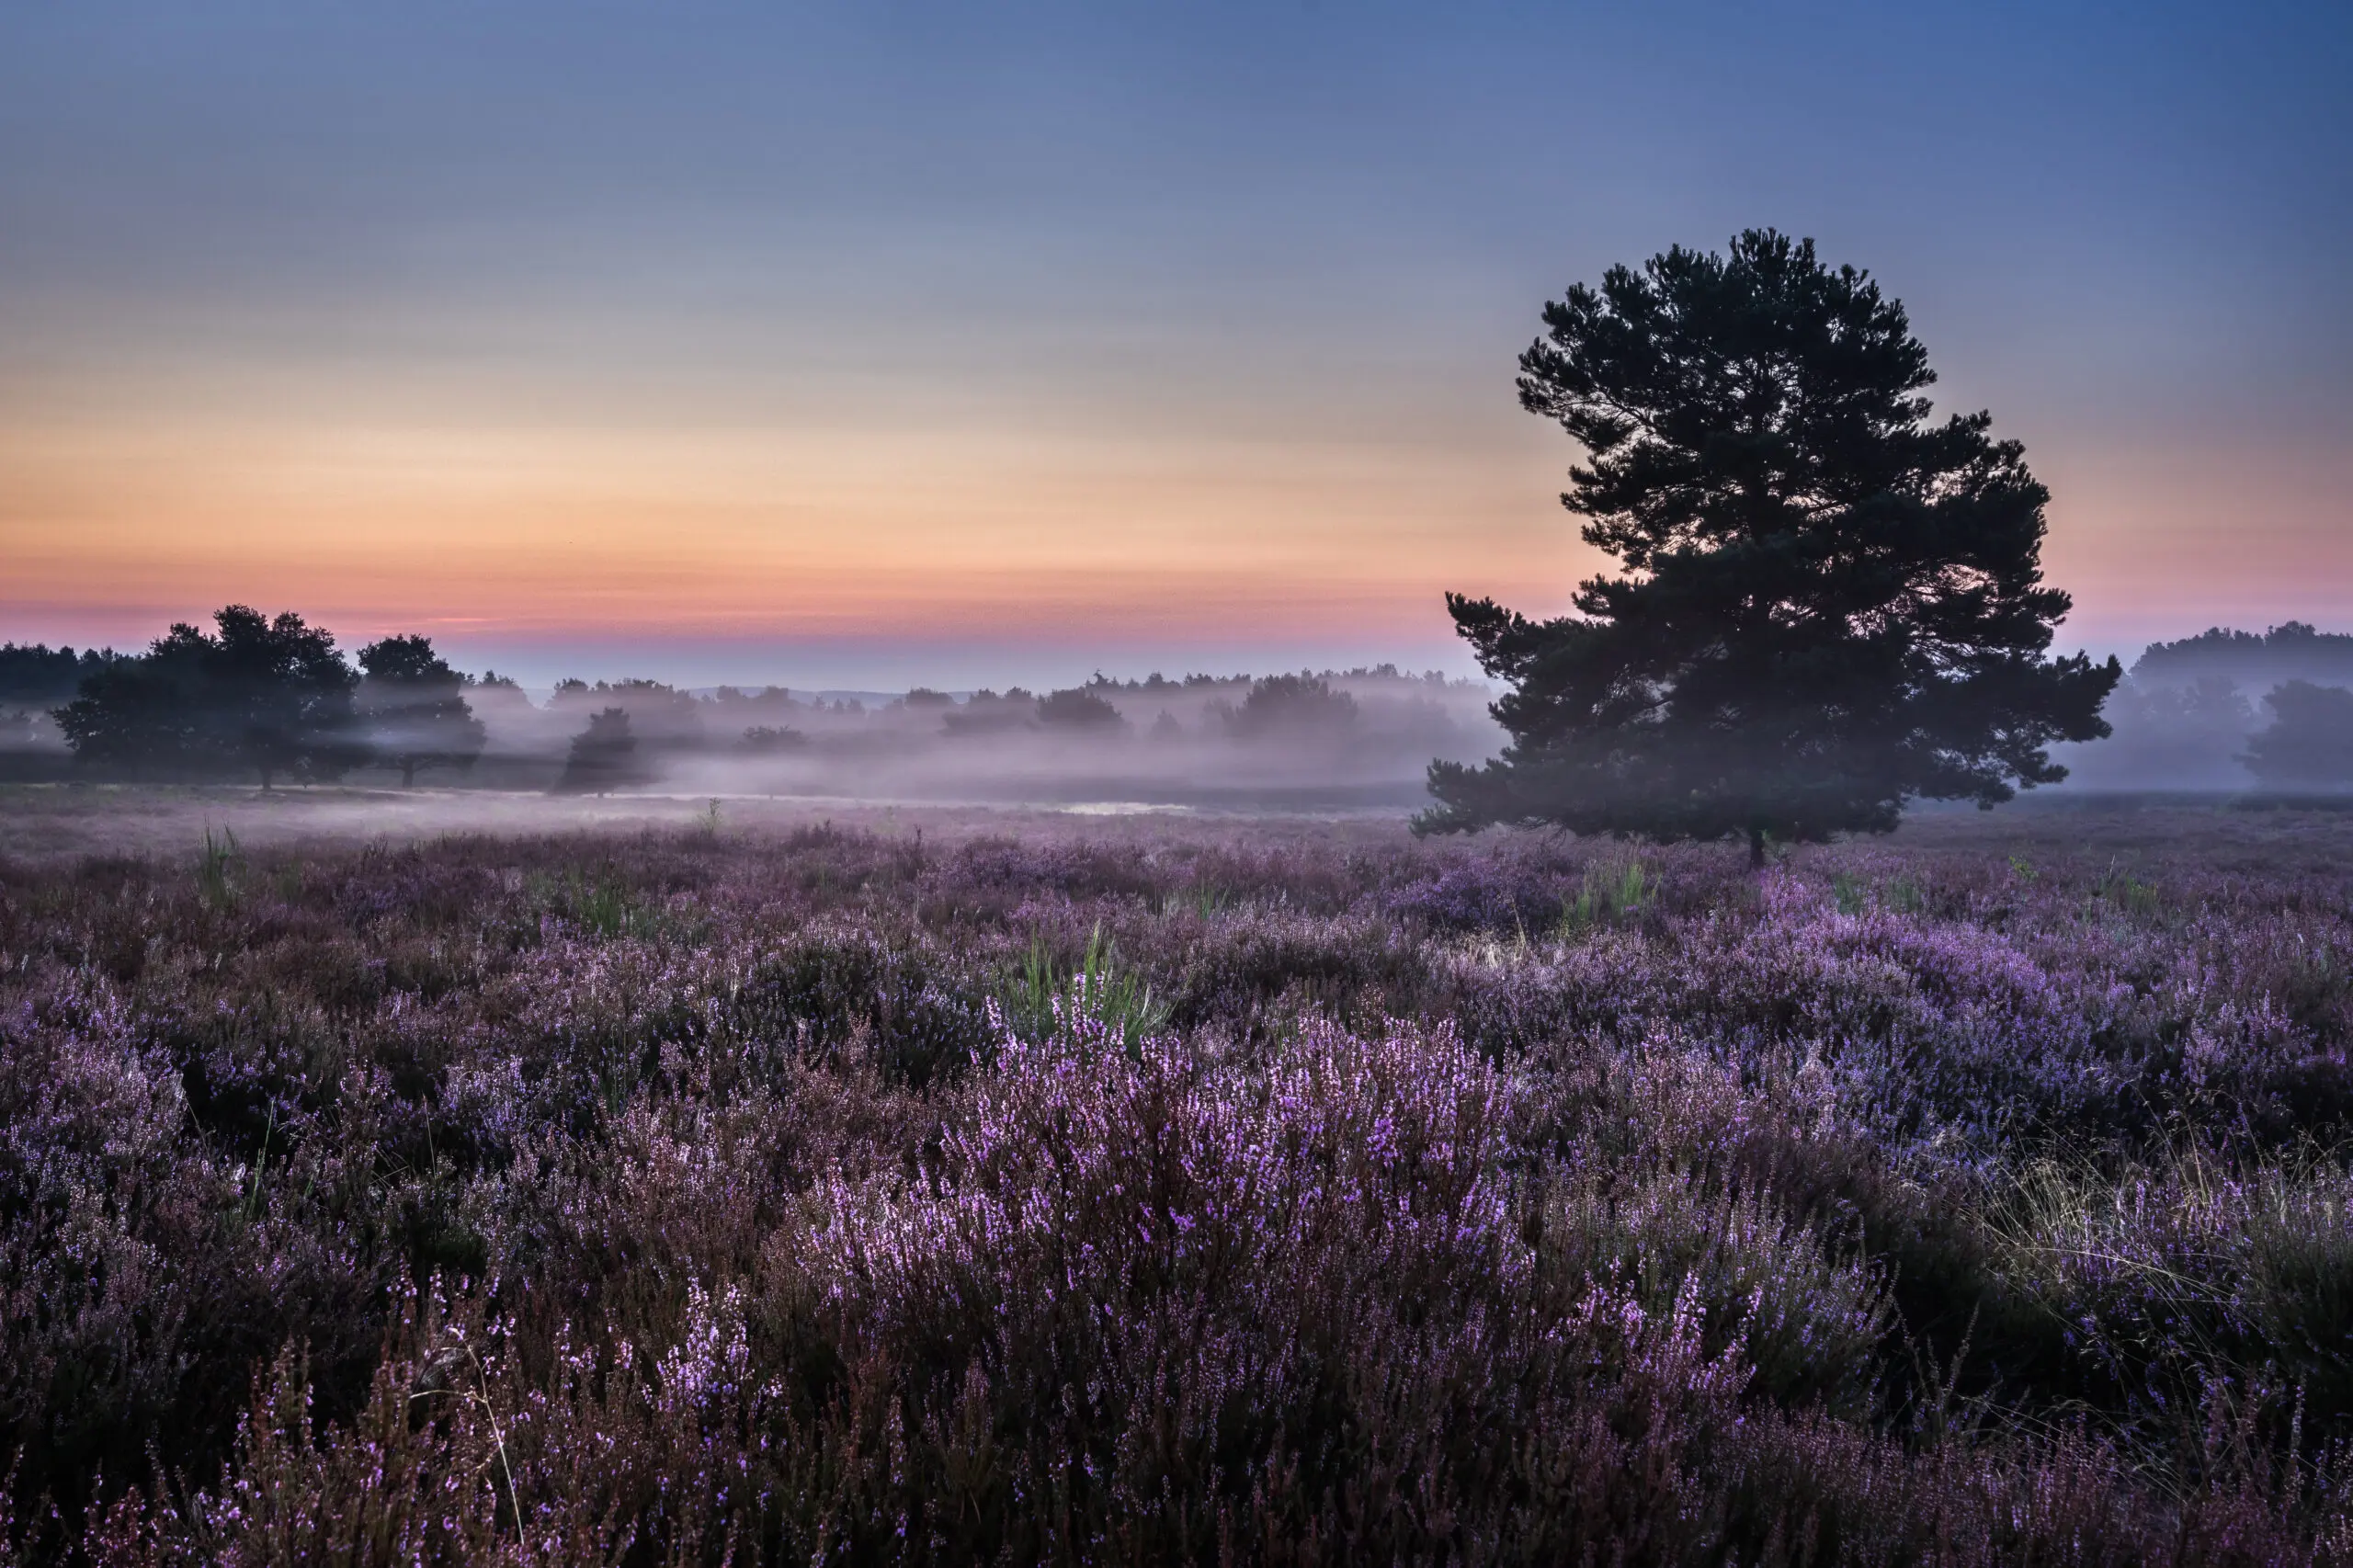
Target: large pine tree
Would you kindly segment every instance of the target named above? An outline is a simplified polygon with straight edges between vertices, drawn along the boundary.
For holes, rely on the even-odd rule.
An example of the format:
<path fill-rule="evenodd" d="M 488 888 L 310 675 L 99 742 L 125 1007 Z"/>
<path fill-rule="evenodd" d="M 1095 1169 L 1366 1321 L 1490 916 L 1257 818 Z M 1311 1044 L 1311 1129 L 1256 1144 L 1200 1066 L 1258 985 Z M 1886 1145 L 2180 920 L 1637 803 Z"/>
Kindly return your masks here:
<path fill-rule="evenodd" d="M 2039 560 L 2048 492 L 2028 472 L 2018 443 L 1991 439 L 1984 412 L 1933 422 L 1924 392 L 1936 379 L 1901 307 L 1859 270 L 1822 265 L 1811 243 L 1751 230 L 1723 256 L 1676 248 L 1545 307 L 1546 333 L 1520 358 L 1522 406 L 1558 422 L 1587 452 L 1563 503 L 1587 519 L 1582 535 L 1625 569 L 1580 585 L 1573 616 L 1536 621 L 1488 600 L 1447 596 L 1458 629 L 1508 692 L 1494 707 L 1511 744 L 1485 766 L 1433 763 L 1424 833 L 1513 823 L 1664 839 L 1745 836 L 1760 864 L 1767 841 L 1892 829 L 1913 798 L 1972 799 L 1984 808 L 2064 776 L 2045 747 L 2108 733 L 2098 710 L 2121 674 L 2116 663 L 2045 656 L 2069 597 L 2043 585 Z"/>

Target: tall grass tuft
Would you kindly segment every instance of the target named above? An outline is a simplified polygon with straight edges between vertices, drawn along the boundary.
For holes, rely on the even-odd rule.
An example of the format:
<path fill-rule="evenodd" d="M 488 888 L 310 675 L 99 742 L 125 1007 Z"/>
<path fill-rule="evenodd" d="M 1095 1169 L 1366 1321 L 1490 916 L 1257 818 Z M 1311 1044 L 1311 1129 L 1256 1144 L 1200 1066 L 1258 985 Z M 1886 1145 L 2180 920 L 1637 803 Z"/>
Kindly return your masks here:
<path fill-rule="evenodd" d="M 233 830 L 224 826 L 217 839 L 209 825 L 204 831 L 203 842 L 199 857 L 196 874 L 199 896 L 214 909 L 226 910 L 234 906 L 238 896 L 236 875 L 244 866 L 244 857 Z"/>
<path fill-rule="evenodd" d="M 1142 976 L 1120 964 L 1114 946 L 1098 921 L 1091 929 L 1077 964 L 1065 972 L 1058 967 L 1042 934 L 1033 936 L 1017 973 L 1001 995 L 1012 1032 L 1022 1038 L 1071 1040 L 1088 1028 L 1099 1029 L 1125 1056 L 1137 1057 L 1145 1040 L 1168 1027 L 1170 1010 Z"/>
<path fill-rule="evenodd" d="M 1635 917 L 1658 896 L 1655 877 L 1639 858 L 1626 857 L 1597 861 L 1586 867 L 1578 892 L 1563 899 L 1556 934 L 1565 941 L 1597 928 Z"/>

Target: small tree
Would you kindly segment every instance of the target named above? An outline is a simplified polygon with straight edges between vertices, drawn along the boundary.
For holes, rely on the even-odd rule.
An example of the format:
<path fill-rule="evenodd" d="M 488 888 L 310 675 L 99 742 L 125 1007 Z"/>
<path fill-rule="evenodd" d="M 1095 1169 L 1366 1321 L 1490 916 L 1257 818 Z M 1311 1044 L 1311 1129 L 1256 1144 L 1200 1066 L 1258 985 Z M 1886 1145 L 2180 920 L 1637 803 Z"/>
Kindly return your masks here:
<path fill-rule="evenodd" d="M 83 766 L 136 777 L 183 777 L 221 770 L 217 748 L 210 746 L 195 671 L 173 667 L 152 654 L 120 660 L 84 678 L 75 699 L 51 712 L 77 762 Z M 200 637 L 193 627 L 177 626 L 173 632 Z"/>
<path fill-rule="evenodd" d="M 637 744 L 626 709 L 610 706 L 590 716 L 586 728 L 571 742 L 566 766 L 556 787 L 559 792 L 605 794 L 613 789 L 643 780 L 642 767 L 635 756 Z"/>
<path fill-rule="evenodd" d="M 400 770 L 404 788 L 412 787 L 417 770 L 437 767 L 470 768 L 483 748 L 486 732 L 465 699 L 466 679 L 436 653 L 429 639 L 419 634 L 384 638 L 362 649 L 357 658 L 365 674 L 358 691 L 358 713 L 366 726 L 375 765 Z"/>
<path fill-rule="evenodd" d="M 803 749 L 808 745 L 808 737 L 802 731 L 788 726 L 754 725 L 744 729 L 736 749 L 746 754 L 763 756 Z"/>
<path fill-rule="evenodd" d="M 2273 723 L 2249 739 L 2244 760 L 2261 786 L 2268 790 L 2340 790 L 2353 785 L 2353 689 L 2290 680 L 2267 694 L 2263 703 L 2273 712 Z"/>
<path fill-rule="evenodd" d="M 1037 717 L 1039 704 L 1025 688 L 1012 687 L 1002 697 L 985 687 L 973 692 L 960 709 L 942 714 L 941 733 L 951 737 L 971 737 L 1007 733 L 1028 728 Z M 1100 701 L 1082 692 L 1090 700 Z"/>
<path fill-rule="evenodd" d="M 1238 739 L 1299 741 L 1344 737 L 1357 723 L 1359 710 L 1353 696 L 1308 673 L 1270 676 L 1254 682 L 1238 709 L 1229 709 L 1225 723 L 1229 733 Z"/>
<path fill-rule="evenodd" d="M 1035 712 L 1039 722 L 1051 729 L 1077 732 L 1108 733 L 1125 729 L 1126 722 L 1114 705 L 1090 689 L 1080 687 L 1056 691 L 1037 701 Z"/>
<path fill-rule="evenodd" d="M 1626 569 L 1580 585 L 1573 616 L 1538 622 L 1488 600 L 1448 595 L 1449 610 L 1486 671 L 1512 687 L 1492 710 L 1511 738 L 1501 757 L 1480 767 L 1434 762 L 1429 785 L 1439 804 L 1415 821 L 1423 833 L 1515 823 L 1665 839 L 1745 835 L 1759 865 L 1768 837 L 1815 841 L 1842 831 L 1890 831 L 1912 798 L 1965 798 L 1989 808 L 2024 788 L 2063 778 L 2044 747 L 2108 733 L 2098 711 L 2120 667 L 2044 656 L 2069 597 L 2042 585 L 2039 555 L 2047 498 L 2016 443 L 1991 439 L 1984 412 L 1932 423 L 1923 391 L 1935 378 L 1901 308 L 1861 272 L 1820 264 L 1811 243 L 1751 230 L 1723 256 L 1676 248 L 1545 307 L 1546 333 L 1520 358 L 1522 406 L 1558 422 L 1588 453 L 1563 503 L 1588 519 L 1582 535 Z"/>

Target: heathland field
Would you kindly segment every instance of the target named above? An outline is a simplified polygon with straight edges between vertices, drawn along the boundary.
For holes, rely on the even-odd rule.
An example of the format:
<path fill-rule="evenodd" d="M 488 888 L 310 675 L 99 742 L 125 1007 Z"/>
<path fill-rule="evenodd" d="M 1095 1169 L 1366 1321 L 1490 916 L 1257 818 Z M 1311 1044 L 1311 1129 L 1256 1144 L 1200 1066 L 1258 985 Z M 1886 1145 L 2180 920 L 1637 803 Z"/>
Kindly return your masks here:
<path fill-rule="evenodd" d="M 620 800 L 462 819 L 332 797 L 22 790 L 0 810 L 0 1561 L 188 1562 L 2295 1562 L 2347 1557 L 2353 1412 L 2353 813 L 2078 807 L 1918 817 L 1893 838 L 1792 852 L 1751 873 L 1745 849 L 1511 836 L 1416 843 L 1396 821 L 892 812 Z"/>

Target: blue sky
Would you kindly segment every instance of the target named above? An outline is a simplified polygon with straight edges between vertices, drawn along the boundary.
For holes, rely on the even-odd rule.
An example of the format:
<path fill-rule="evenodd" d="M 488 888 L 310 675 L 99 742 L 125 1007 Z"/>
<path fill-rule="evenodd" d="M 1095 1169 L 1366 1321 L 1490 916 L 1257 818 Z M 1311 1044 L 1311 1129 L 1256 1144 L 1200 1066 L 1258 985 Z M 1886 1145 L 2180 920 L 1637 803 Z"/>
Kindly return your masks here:
<path fill-rule="evenodd" d="M 129 641 L 229 597 L 301 606 L 349 635 L 419 624 L 478 663 L 824 683 L 1042 680 L 1092 668 L 1451 659 L 1438 592 L 1459 586 L 1549 610 L 1596 564 L 1552 499 L 1572 450 L 1513 403 L 1510 370 L 1544 300 L 1611 264 L 1771 223 L 1875 272 L 1908 304 L 1952 406 L 1989 406 L 2054 489 L 2051 574 L 2078 597 L 2074 640 L 2120 648 L 2219 621 L 2328 618 L 2353 567 L 2353 291 L 2347 285 L 2353 27 L 2343 8 L 1377 6 L 97 5 L 0 8 L 0 635 Z"/>

